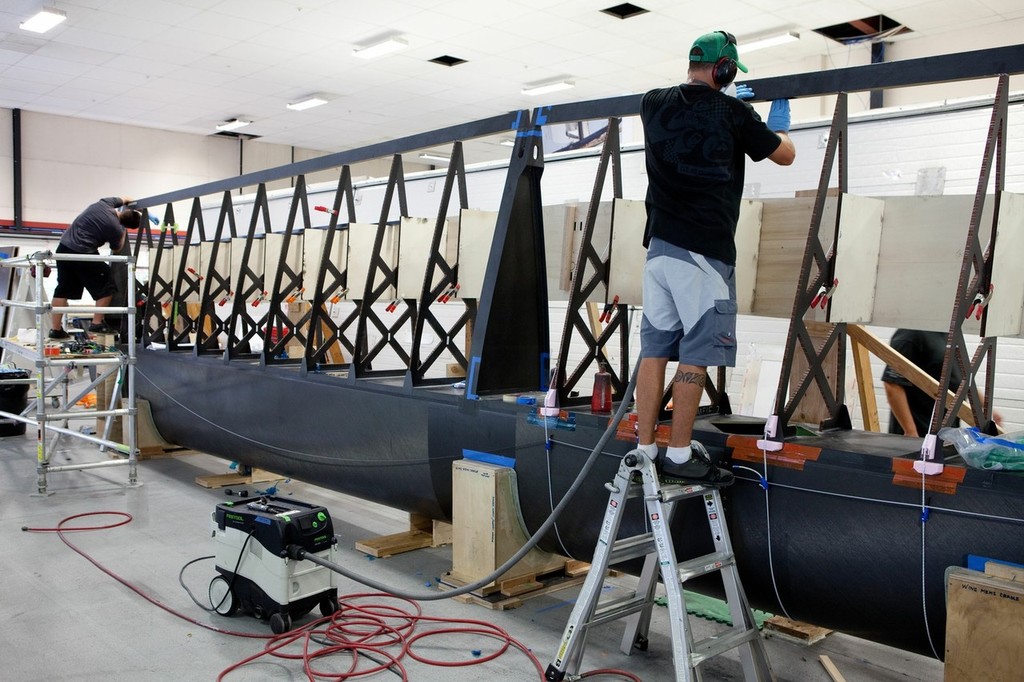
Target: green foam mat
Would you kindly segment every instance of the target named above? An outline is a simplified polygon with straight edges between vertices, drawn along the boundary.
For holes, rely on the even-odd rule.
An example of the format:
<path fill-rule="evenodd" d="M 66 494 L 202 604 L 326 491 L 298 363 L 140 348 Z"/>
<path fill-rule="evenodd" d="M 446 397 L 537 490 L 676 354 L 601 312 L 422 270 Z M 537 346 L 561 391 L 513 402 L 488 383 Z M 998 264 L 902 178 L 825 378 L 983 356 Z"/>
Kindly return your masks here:
<path fill-rule="evenodd" d="M 708 620 L 732 626 L 732 620 L 728 604 L 723 600 L 693 592 L 684 590 L 684 600 L 686 604 L 687 613 Z M 753 608 L 753 617 L 758 629 L 762 629 L 765 621 L 774 615 Z M 655 598 L 655 603 L 661 606 L 667 606 L 667 599 L 663 597 Z"/>

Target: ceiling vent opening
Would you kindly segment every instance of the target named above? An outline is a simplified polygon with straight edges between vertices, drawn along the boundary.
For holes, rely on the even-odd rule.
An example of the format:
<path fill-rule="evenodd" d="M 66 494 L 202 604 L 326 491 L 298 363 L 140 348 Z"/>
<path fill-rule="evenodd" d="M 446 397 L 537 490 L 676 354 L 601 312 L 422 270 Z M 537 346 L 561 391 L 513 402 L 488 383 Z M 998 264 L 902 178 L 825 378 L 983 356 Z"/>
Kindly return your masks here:
<path fill-rule="evenodd" d="M 219 132 L 212 133 L 211 136 L 216 136 L 247 140 L 258 139 L 261 135 L 246 134 L 233 131 L 217 131 Z"/>
<path fill-rule="evenodd" d="M 866 42 L 878 42 L 913 30 L 884 15 L 879 14 L 826 27 L 814 29 L 815 32 L 845 45 L 849 45 Z"/>
<path fill-rule="evenodd" d="M 601 12 L 615 17 L 621 19 L 628 19 L 648 12 L 649 10 L 630 3 L 624 3 L 601 10 Z"/>
<path fill-rule="evenodd" d="M 443 55 L 429 60 L 430 62 L 450 67 L 466 63 L 466 60 L 449 55 Z"/>

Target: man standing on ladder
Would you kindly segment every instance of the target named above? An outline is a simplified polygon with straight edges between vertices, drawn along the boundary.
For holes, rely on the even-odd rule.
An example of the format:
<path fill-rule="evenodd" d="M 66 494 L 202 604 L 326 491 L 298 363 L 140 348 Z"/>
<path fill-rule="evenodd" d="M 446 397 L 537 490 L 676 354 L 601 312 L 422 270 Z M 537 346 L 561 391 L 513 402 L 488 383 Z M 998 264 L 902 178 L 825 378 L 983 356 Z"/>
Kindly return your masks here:
<path fill-rule="evenodd" d="M 639 449 L 654 462 L 658 458 L 655 435 L 669 358 L 680 361 L 672 381 L 673 417 L 668 450 L 660 468 L 666 475 L 717 485 L 728 485 L 734 479 L 732 473 L 715 466 L 701 443 L 690 440 L 709 366 L 735 366 L 736 350 L 735 234 L 743 188 L 746 155 L 756 162 L 767 158 L 782 166 L 792 164 L 796 149 L 788 135 L 790 116 L 788 99 L 773 100 L 766 124 L 743 99 L 755 96 L 747 86 L 737 86 L 735 97 L 722 92 L 746 66 L 739 61 L 735 37 L 721 30 L 701 36 L 691 45 L 687 83 L 645 93 L 640 107 L 645 136 L 648 182 L 645 242 L 648 254 L 644 272 L 640 359 L 637 393 Z"/>
<path fill-rule="evenodd" d="M 141 221 L 141 212 L 126 207 L 132 201 L 127 198 L 112 197 L 102 199 L 89 206 L 74 220 L 61 237 L 56 254 L 98 255 L 98 247 L 106 242 L 116 254 L 125 244 L 125 228 L 137 229 Z M 57 284 L 54 292 L 53 307 L 66 307 L 69 299 L 78 299 L 87 289 L 96 302 L 97 307 L 104 307 L 109 305 L 116 290 L 111 268 L 107 263 L 57 260 Z M 70 338 L 70 334 L 63 328 L 60 313 L 53 313 L 49 338 L 61 340 Z M 104 323 L 102 313 L 96 313 L 88 331 L 95 333 L 112 333 L 116 331 Z"/>

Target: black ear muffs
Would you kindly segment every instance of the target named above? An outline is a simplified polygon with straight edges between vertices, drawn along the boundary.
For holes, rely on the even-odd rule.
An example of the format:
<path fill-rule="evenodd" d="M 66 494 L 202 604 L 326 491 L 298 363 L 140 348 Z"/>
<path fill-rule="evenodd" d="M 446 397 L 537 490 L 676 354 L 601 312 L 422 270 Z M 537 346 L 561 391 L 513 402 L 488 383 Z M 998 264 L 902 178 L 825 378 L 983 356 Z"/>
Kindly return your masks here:
<path fill-rule="evenodd" d="M 716 61 L 712 70 L 712 78 L 714 83 L 720 88 L 724 87 L 731 83 L 736 77 L 738 68 L 735 60 L 729 57 L 723 56 Z M 727 31 L 717 31 L 724 35 L 728 44 L 736 45 L 737 43 L 735 36 Z"/>
<path fill-rule="evenodd" d="M 736 61 L 728 57 L 721 57 L 714 65 L 712 69 L 712 78 L 715 84 L 721 88 L 726 86 L 734 80 L 737 74 L 737 66 Z"/>

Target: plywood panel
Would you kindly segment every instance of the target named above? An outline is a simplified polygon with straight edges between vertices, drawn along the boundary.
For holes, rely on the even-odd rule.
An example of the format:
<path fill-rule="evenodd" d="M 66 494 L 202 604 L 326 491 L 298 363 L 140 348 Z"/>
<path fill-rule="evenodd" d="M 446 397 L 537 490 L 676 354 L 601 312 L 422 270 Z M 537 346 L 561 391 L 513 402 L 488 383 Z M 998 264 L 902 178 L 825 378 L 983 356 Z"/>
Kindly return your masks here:
<path fill-rule="evenodd" d="M 422 292 L 427 265 L 431 250 L 435 221 L 431 219 L 403 217 L 401 221 L 401 230 L 399 240 L 398 275 L 398 298 L 418 300 Z"/>
<path fill-rule="evenodd" d="M 327 232 L 326 228 L 305 229 L 302 250 L 302 286 L 304 290 L 300 299 L 312 302 L 319 276 L 321 261 L 326 241 Z"/>
<path fill-rule="evenodd" d="M 986 331 L 987 336 L 1024 336 L 1024 270 L 1021 266 L 1021 256 L 1024 252 L 1024 195 L 1004 192 L 1001 194 L 995 251 L 992 266 L 993 295 L 988 304 Z"/>
<path fill-rule="evenodd" d="M 542 210 L 544 229 L 546 275 L 549 301 L 567 301 L 571 289 L 572 277 L 575 267 L 575 250 L 582 236 L 581 209 L 574 203 L 568 204 L 544 206 Z"/>
<path fill-rule="evenodd" d="M 460 287 L 459 295 L 463 298 L 480 298 L 491 247 L 496 227 L 497 212 L 465 209 L 460 214 L 458 279 Z"/>
<path fill-rule="evenodd" d="M 875 299 L 872 320 L 875 325 L 939 331 L 946 331 L 949 327 L 973 203 L 972 196 L 945 196 L 941 197 L 886 197 Z M 973 319 L 963 330 L 976 332 L 978 325 Z"/>
<path fill-rule="evenodd" d="M 839 282 L 831 300 L 830 321 L 837 322 L 869 323 L 872 315 L 878 266 L 884 202 L 878 199 L 846 194 L 843 198 L 836 255 L 835 279 Z"/>
<path fill-rule="evenodd" d="M 757 269 L 763 207 L 763 203 L 759 201 L 743 200 L 740 206 L 740 213 L 735 235 L 735 241 L 737 253 L 735 278 L 736 282 L 737 303 L 739 312 L 746 314 L 752 311 Z"/>
<path fill-rule="evenodd" d="M 646 223 L 646 209 L 645 202 L 641 200 L 615 199 L 614 204 L 612 223 L 610 268 L 609 281 L 609 299 L 618 295 L 620 304 L 635 305 L 642 305 L 642 293 L 643 271 L 647 255 L 647 251 L 642 244 Z"/>
<path fill-rule="evenodd" d="M 947 682 L 972 682 L 976 680 L 991 682 L 1007 682 L 1019 680 L 1024 662 L 1024 630 L 1019 626 L 1024 620 L 1024 585 L 962 568 L 955 568 L 950 571 L 947 588 L 947 615 L 944 678 Z"/>
<path fill-rule="evenodd" d="M 349 227 L 349 262 L 347 279 L 350 299 L 363 299 L 368 278 L 378 225 L 374 224 L 352 223 Z M 382 245 L 381 256 L 386 264 L 392 268 L 396 267 L 396 247 L 395 226 L 389 224 L 385 229 L 385 235 Z M 395 287 L 389 287 L 382 295 L 383 299 L 393 300 L 395 296 Z"/>
<path fill-rule="evenodd" d="M 752 310 L 754 314 L 763 316 L 789 318 L 792 313 L 801 266 L 814 206 L 814 198 L 810 197 L 787 199 L 767 199 L 763 201 L 757 273 L 755 281 Z M 830 248 L 834 229 L 837 204 L 837 198 L 828 198 L 825 203 L 819 232 L 826 254 Z"/>

